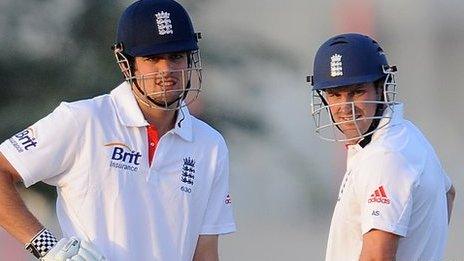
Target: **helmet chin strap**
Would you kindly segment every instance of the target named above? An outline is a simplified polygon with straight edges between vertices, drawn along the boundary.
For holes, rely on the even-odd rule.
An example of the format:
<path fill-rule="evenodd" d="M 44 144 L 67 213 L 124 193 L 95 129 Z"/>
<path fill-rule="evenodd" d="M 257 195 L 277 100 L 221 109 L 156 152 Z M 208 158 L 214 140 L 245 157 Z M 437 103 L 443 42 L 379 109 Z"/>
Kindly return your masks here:
<path fill-rule="evenodd" d="M 367 131 L 363 133 L 363 135 L 367 133 L 371 132 L 377 128 L 380 123 L 381 118 L 375 118 L 377 119 L 373 119 Z M 374 132 L 370 134 L 361 139 L 358 143 L 363 148 L 371 142 Z M 384 105 L 382 104 L 377 104 L 376 111 L 374 116 L 376 117 L 378 116 L 382 116 L 384 111 Z"/>
<path fill-rule="evenodd" d="M 363 148 L 371 142 L 374 133 L 373 131 L 377 128 L 380 123 L 381 118 L 375 118 L 377 119 L 373 119 L 369 127 L 366 132 L 363 133 L 363 135 L 367 133 L 372 132 L 371 134 L 366 136 L 359 141 L 358 144 Z M 383 104 L 377 104 L 376 109 L 374 116 L 375 117 L 381 117 L 383 114 L 385 109 L 385 105 Z M 384 95 L 380 95 L 379 99 L 380 101 L 384 101 Z"/>

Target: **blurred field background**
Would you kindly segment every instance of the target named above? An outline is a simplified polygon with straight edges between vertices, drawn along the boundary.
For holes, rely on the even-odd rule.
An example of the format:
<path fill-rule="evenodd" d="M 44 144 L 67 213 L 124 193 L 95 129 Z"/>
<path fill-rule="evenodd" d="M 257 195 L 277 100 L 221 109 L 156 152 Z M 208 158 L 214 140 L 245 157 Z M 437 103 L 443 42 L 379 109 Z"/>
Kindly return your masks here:
<path fill-rule="evenodd" d="M 200 43 L 204 68 L 204 91 L 193 109 L 196 115 L 221 131 L 228 142 L 231 156 L 231 189 L 239 232 L 221 238 L 220 249 L 222 260 L 323 260 L 328 230 L 337 192 L 345 167 L 345 151 L 342 145 L 323 142 L 313 135 L 313 123 L 310 114 L 309 88 L 304 78 L 312 69 L 312 60 L 319 45 L 332 35 L 344 32 L 361 32 L 375 37 L 386 50 L 390 63 L 399 66 L 398 80 L 401 100 L 405 102 L 406 116 L 422 129 L 435 148 L 457 189 L 457 198 L 445 260 L 464 260 L 463 243 L 464 212 L 460 198 L 464 190 L 462 170 L 464 122 L 462 118 L 464 95 L 461 79 L 464 65 L 464 2 L 455 0 L 442 1 L 422 0 L 400 1 L 338 0 L 313 1 L 295 0 L 222 0 L 182 0 L 192 17 L 196 29 L 205 36 Z M 48 114 L 62 101 L 72 101 L 106 93 L 119 84 L 121 77 L 109 47 L 115 39 L 116 24 L 120 14 L 132 1 L 89 0 L 75 1 L 43 0 L 1 0 L 0 5 L 0 121 L 0 137 L 2 141 Z M 54 188 L 39 184 L 21 192 L 28 205 L 41 221 L 58 234 L 59 229 L 54 212 Z M 0 228 L 0 260 L 33 260 Z"/>

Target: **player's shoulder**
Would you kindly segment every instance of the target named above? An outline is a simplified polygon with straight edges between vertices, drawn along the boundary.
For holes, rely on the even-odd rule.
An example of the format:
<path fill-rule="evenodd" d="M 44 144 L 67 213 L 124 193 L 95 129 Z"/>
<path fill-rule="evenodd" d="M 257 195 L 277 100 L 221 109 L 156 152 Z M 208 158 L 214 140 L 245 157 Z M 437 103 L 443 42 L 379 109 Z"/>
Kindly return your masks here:
<path fill-rule="evenodd" d="M 96 96 L 91 98 L 74 101 L 68 102 L 64 102 L 65 105 L 74 110 L 89 110 L 98 109 L 109 104 L 111 104 L 111 96 L 108 94 L 104 94 L 102 95 Z"/>
<path fill-rule="evenodd" d="M 103 114 L 108 111 L 108 109 L 112 107 L 112 100 L 110 94 L 104 94 L 92 98 L 74 101 L 68 102 L 62 102 L 61 106 L 67 107 L 76 117 L 83 118 L 90 118 L 98 116 Z"/>
<path fill-rule="evenodd" d="M 373 142 L 369 146 L 365 147 L 370 151 L 371 157 L 379 156 L 377 155 L 380 154 L 388 155 L 387 159 L 391 159 L 406 164 L 417 172 L 421 172 L 430 154 L 433 153 L 433 149 L 428 141 L 419 129 L 415 125 L 410 122 L 405 120 L 404 123 L 389 130 L 384 133 L 381 138 Z"/>
<path fill-rule="evenodd" d="M 227 146 L 224 138 L 220 132 L 204 121 L 199 119 L 194 116 L 191 116 L 192 122 L 192 129 L 195 139 L 199 139 L 200 142 L 204 142 L 217 144 L 218 145 L 227 149 Z"/>
<path fill-rule="evenodd" d="M 374 147 L 370 147 L 367 153 L 360 158 L 356 166 L 353 170 L 357 185 L 363 187 L 368 184 L 375 183 L 389 184 L 391 183 L 400 182 L 403 184 L 409 184 L 409 186 L 413 186 L 413 184 L 418 184 L 422 172 L 399 150 L 393 150 L 387 147 L 376 146 Z"/>
<path fill-rule="evenodd" d="M 357 178 L 369 182 L 373 180 L 383 181 L 387 182 L 389 180 L 394 181 L 394 180 L 403 182 L 409 184 L 416 184 L 420 178 L 424 164 L 422 155 L 411 155 L 408 150 L 400 146 L 392 146 L 392 144 L 384 143 L 374 143 L 364 149 L 363 153 L 363 157 L 359 158 L 357 166 L 355 170 Z"/>

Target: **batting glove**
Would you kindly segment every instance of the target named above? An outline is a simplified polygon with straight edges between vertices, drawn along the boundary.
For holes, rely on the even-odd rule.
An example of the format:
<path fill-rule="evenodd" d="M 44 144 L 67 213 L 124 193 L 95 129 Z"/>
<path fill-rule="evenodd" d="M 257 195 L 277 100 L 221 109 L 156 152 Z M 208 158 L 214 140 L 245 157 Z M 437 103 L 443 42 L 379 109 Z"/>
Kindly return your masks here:
<path fill-rule="evenodd" d="M 100 253 L 92 243 L 84 241 L 81 241 L 74 237 L 68 238 L 63 238 L 44 256 L 39 260 L 46 261 L 101 261 L 106 260 L 104 256 Z"/>

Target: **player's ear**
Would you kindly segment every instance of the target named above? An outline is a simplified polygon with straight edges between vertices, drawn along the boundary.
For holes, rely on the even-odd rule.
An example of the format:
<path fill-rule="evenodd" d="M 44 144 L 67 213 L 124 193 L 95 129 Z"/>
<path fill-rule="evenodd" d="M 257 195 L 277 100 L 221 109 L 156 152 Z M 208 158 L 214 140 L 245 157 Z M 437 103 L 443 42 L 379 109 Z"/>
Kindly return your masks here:
<path fill-rule="evenodd" d="M 137 70 L 137 68 L 136 57 L 131 57 L 129 58 L 128 59 L 130 68 L 132 72 L 133 75 Z"/>
<path fill-rule="evenodd" d="M 376 80 L 373 84 L 376 91 L 377 96 L 377 100 L 382 101 L 383 99 L 383 87 L 385 79 L 385 77 L 381 77 L 383 78 Z"/>

